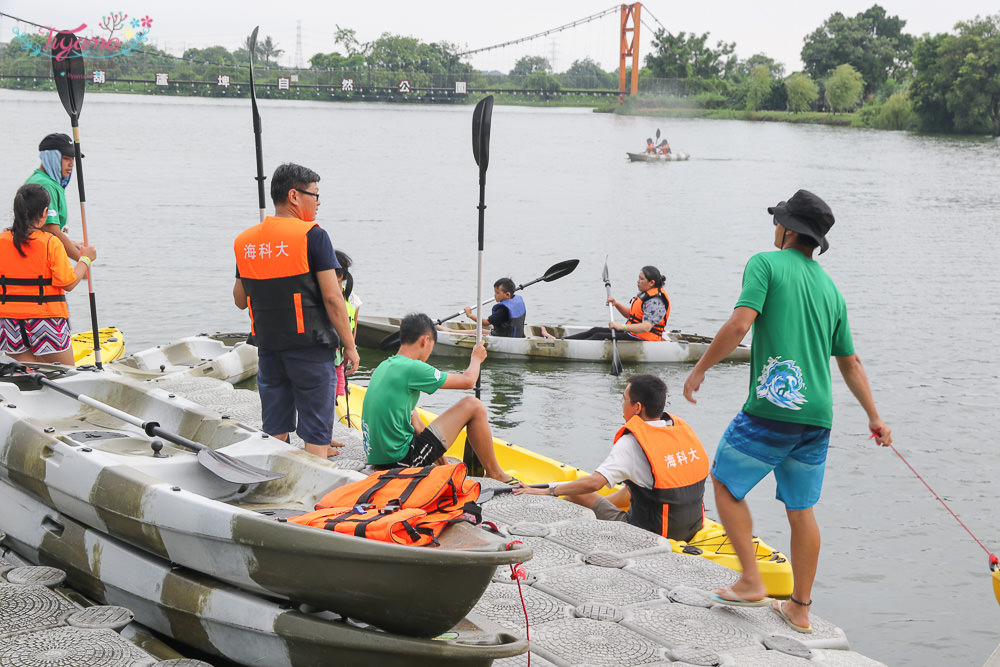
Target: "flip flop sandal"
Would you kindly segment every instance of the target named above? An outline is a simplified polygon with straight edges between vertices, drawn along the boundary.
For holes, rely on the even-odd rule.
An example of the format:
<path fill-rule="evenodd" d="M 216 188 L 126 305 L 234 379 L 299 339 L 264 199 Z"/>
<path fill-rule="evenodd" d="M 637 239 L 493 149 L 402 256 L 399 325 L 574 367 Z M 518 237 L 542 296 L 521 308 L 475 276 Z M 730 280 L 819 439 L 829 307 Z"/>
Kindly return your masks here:
<path fill-rule="evenodd" d="M 798 633 L 807 634 L 814 632 L 811 626 L 800 626 L 794 623 L 782 610 L 780 600 L 772 600 L 769 606 L 784 622 L 789 627 Z"/>
<path fill-rule="evenodd" d="M 761 607 L 768 606 L 771 600 L 766 596 L 758 600 L 747 600 L 740 597 L 730 588 L 720 589 L 730 597 L 725 597 L 717 593 L 712 593 L 710 597 L 714 602 L 724 605 L 740 607 Z"/>

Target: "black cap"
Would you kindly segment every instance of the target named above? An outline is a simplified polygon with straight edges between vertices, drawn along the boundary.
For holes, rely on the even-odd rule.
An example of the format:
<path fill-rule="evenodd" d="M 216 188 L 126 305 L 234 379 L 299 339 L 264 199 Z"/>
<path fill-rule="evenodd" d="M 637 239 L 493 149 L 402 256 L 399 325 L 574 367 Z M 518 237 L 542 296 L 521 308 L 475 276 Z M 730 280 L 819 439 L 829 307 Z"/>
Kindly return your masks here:
<path fill-rule="evenodd" d="M 68 135 L 61 133 L 52 133 L 43 138 L 38 148 L 39 151 L 54 150 L 60 151 L 63 156 L 70 157 L 75 157 L 74 141 Z"/>
<path fill-rule="evenodd" d="M 773 215 L 776 223 L 780 223 L 787 229 L 810 236 L 819 243 L 820 255 L 828 249 L 829 244 L 825 237 L 835 222 L 834 216 L 829 206 L 819 196 L 800 188 L 789 200 L 780 202 L 775 206 L 767 208 L 768 213 Z"/>

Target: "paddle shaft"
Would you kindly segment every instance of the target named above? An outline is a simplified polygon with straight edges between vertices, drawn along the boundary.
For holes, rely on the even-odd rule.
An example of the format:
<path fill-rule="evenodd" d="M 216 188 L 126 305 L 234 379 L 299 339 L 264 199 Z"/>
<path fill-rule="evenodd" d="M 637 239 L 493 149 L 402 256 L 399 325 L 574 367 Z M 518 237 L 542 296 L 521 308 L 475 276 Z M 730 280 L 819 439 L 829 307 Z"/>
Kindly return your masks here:
<path fill-rule="evenodd" d="M 612 325 L 611 329 L 612 351 L 612 363 L 611 374 L 615 376 L 621 375 L 622 367 L 617 345 L 616 332 Z M 610 283 L 606 259 L 603 275 L 603 280 L 605 285 L 608 298 L 609 316 L 610 317 L 609 326 L 614 322 L 614 309 L 611 300 L 611 283 Z"/>
<path fill-rule="evenodd" d="M 77 118 L 71 115 L 74 138 L 74 149 L 81 214 L 81 225 L 84 245 L 89 245 L 88 238 L 86 216 L 86 201 L 82 162 L 82 156 L 79 135 L 79 128 Z M 92 265 L 87 266 L 87 280 L 93 338 L 93 345 L 95 360 L 95 364 L 99 369 L 103 368 L 101 356 L 101 345 L 97 315 L 96 298 L 92 278 Z"/>
<path fill-rule="evenodd" d="M 568 260 L 559 264 L 549 268 L 544 275 L 528 282 L 516 286 L 514 292 L 520 291 L 527 287 L 542 281 L 550 281 L 555 280 L 571 273 L 574 269 L 579 260 Z M 436 324 L 442 324 L 463 314 L 464 310 L 453 314 L 447 317 L 436 320 Z M 481 303 L 482 307 L 495 302 L 495 297 Z M 571 266 L 573 268 L 562 268 Z"/>

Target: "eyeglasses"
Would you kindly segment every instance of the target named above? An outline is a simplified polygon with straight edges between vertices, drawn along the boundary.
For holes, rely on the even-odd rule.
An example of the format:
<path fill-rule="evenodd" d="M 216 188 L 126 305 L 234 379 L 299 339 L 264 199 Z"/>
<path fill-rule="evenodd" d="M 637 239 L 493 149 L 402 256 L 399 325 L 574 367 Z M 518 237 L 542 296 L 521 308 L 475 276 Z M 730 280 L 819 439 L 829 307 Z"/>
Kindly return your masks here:
<path fill-rule="evenodd" d="M 292 188 L 295 190 L 303 194 L 311 196 L 315 199 L 318 204 L 320 200 L 320 193 L 315 193 L 305 190 L 297 188 Z"/>

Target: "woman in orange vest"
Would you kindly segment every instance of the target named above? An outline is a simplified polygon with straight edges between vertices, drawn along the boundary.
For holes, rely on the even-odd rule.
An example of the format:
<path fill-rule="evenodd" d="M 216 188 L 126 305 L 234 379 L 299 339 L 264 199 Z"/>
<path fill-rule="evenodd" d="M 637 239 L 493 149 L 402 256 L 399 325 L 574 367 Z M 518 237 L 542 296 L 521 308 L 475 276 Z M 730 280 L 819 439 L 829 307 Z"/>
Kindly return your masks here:
<path fill-rule="evenodd" d="M 608 297 L 608 303 L 614 306 L 628 320 L 622 324 L 609 322 L 610 328 L 621 331 L 636 339 L 648 341 L 660 341 L 670 314 L 670 304 L 668 296 L 663 289 L 664 279 L 659 270 L 653 266 L 644 266 L 638 276 L 637 285 L 639 292 L 631 301 L 628 308 L 612 297 Z"/>
<path fill-rule="evenodd" d="M 13 204 L 14 220 L 12 227 L 0 234 L 0 351 L 18 361 L 56 362 L 72 366 L 75 362 L 72 351 L 65 291 L 70 291 L 87 275 L 88 267 L 97 255 L 93 246 L 80 246 L 81 257 L 74 265 L 69 258 L 63 244 L 57 237 L 41 229 L 46 224 L 50 197 L 42 185 L 26 184 L 18 189 Z"/>

